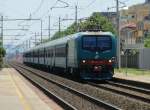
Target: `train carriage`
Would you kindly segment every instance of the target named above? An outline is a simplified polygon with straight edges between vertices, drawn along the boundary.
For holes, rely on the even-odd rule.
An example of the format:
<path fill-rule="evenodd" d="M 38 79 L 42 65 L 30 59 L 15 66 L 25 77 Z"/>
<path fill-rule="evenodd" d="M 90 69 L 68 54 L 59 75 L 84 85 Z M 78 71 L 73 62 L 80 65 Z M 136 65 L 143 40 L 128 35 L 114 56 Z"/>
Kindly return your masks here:
<path fill-rule="evenodd" d="M 34 56 L 32 55 L 35 60 L 25 61 L 26 62 L 32 63 L 34 65 L 38 65 L 42 67 L 42 68 L 46 68 L 50 70 L 57 69 L 66 71 L 68 73 L 74 74 L 74 76 L 78 76 L 83 79 L 99 79 L 97 80 L 106 79 L 111 79 L 114 73 L 115 60 L 116 56 L 116 38 L 112 33 L 108 32 L 80 32 L 75 34 L 67 36 L 66 37 L 47 42 L 34 48 L 29 51 L 24 53 L 25 54 L 29 54 L 28 57 L 32 57 L 30 56 L 31 54 L 30 53 L 34 52 Z M 38 57 L 38 63 L 37 60 L 37 55 Z M 23 56 L 26 57 L 26 55 Z"/>

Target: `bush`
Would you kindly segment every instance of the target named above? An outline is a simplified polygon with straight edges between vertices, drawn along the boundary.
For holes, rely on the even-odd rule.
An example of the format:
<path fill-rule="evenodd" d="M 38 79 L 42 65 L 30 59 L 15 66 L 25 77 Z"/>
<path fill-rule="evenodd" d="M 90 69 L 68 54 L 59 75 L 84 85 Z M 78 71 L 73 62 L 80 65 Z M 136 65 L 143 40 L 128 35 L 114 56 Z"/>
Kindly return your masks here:
<path fill-rule="evenodd" d="M 5 56 L 6 52 L 4 48 L 2 47 L 0 47 L 0 69 L 2 69 L 3 65 L 3 57 Z"/>
<path fill-rule="evenodd" d="M 150 34 L 144 41 L 144 45 L 146 48 L 150 48 Z"/>

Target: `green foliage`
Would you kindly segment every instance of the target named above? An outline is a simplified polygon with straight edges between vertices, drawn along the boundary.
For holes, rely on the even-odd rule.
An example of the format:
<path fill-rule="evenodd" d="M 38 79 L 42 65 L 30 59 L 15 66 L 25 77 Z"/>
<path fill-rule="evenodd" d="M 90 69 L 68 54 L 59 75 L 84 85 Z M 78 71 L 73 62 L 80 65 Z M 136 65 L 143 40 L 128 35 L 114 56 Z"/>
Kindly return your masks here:
<path fill-rule="evenodd" d="M 95 30 L 93 29 L 101 29 L 103 31 L 109 31 L 115 34 L 115 29 L 114 29 L 112 24 L 107 18 L 103 16 L 98 12 L 94 13 L 93 14 L 89 19 L 88 19 L 84 22 L 80 24 L 81 26 L 81 30 L 83 29 L 87 30 L 86 29 L 88 30 L 89 29 Z"/>
<path fill-rule="evenodd" d="M 0 47 L 0 56 L 4 57 L 6 53 L 5 49 L 2 47 Z"/>
<path fill-rule="evenodd" d="M 6 52 L 4 48 L 2 47 L 0 47 L 0 70 L 3 66 L 3 57 L 5 56 Z"/>
<path fill-rule="evenodd" d="M 123 74 L 127 72 L 128 75 L 137 76 L 144 76 L 149 77 L 150 75 L 150 70 L 145 70 L 134 68 L 122 68 L 119 70 L 120 69 L 115 69 L 115 73 Z"/>
<path fill-rule="evenodd" d="M 93 12 L 92 16 L 91 16 L 85 21 L 78 24 L 78 25 L 80 28 L 80 30 L 90 30 L 88 29 L 92 30 L 101 29 L 103 31 L 109 31 L 113 33 L 114 34 L 116 34 L 116 31 L 112 24 L 107 18 L 103 16 L 98 12 L 94 13 Z M 76 33 L 76 26 L 74 22 L 71 26 L 69 26 L 66 30 L 59 32 L 61 33 L 57 32 L 55 33 L 51 40 L 58 39 L 56 38 L 64 37 L 64 36 Z"/>
<path fill-rule="evenodd" d="M 68 27 L 65 31 L 61 31 L 60 33 L 58 32 L 55 33 L 51 40 L 57 39 L 58 38 L 63 37 L 67 35 L 74 34 L 76 32 L 75 23 L 72 24 L 72 25 Z"/>
<path fill-rule="evenodd" d="M 150 34 L 144 41 L 144 46 L 148 48 L 150 48 Z"/>

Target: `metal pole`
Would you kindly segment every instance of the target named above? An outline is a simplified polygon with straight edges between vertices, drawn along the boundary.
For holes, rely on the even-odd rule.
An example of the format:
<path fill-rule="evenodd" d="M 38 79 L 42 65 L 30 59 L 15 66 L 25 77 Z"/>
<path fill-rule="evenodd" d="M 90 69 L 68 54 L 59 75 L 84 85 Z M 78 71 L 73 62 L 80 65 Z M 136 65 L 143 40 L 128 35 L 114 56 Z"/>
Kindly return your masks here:
<path fill-rule="evenodd" d="M 25 42 L 23 42 L 23 52 L 25 52 Z"/>
<path fill-rule="evenodd" d="M 24 42 L 22 42 L 22 47 L 21 45 L 22 49 L 22 52 L 24 52 Z"/>
<path fill-rule="evenodd" d="M 76 32 L 78 32 L 78 15 L 77 4 L 75 7 L 75 22 L 76 28 Z"/>
<path fill-rule="evenodd" d="M 1 16 L 1 45 L 3 48 L 3 16 Z"/>
<path fill-rule="evenodd" d="M 29 50 L 31 46 L 30 38 L 29 41 Z"/>
<path fill-rule="evenodd" d="M 42 27 L 43 23 L 41 18 L 41 44 L 43 39 L 42 36 L 43 35 L 42 31 L 43 25 Z"/>
<path fill-rule="evenodd" d="M 125 75 L 127 76 L 128 63 L 128 50 L 127 48 L 125 52 L 126 60 L 125 58 L 126 62 L 126 71 Z"/>
<path fill-rule="evenodd" d="M 50 15 L 49 17 L 49 21 L 48 30 L 49 40 L 50 38 L 51 33 L 50 30 L 51 32 L 50 27 L 51 27 L 50 24 L 51 20 L 50 22 Z"/>
<path fill-rule="evenodd" d="M 60 36 L 61 27 L 61 23 L 60 25 L 61 20 L 60 22 L 61 18 L 59 16 L 59 38 L 61 35 Z"/>
<path fill-rule="evenodd" d="M 28 41 L 26 39 L 26 51 L 28 48 Z"/>
<path fill-rule="evenodd" d="M 117 39 L 118 37 L 117 45 L 118 49 L 117 47 L 117 53 L 118 55 L 117 54 L 118 58 L 118 67 L 120 70 L 121 66 L 121 58 L 120 54 L 121 56 L 120 51 L 120 19 L 119 6 L 119 0 L 116 0 L 116 7 L 117 17 L 116 22 L 117 20 Z"/>
<path fill-rule="evenodd" d="M 37 36 L 35 31 L 35 47 L 37 44 Z"/>

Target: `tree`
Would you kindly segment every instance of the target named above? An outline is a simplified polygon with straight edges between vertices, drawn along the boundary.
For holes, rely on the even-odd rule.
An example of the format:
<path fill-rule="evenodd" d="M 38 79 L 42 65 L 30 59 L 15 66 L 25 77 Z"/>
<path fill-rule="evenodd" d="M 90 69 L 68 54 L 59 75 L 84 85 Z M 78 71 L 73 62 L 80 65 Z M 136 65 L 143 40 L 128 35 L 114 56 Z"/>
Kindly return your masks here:
<path fill-rule="evenodd" d="M 5 56 L 6 52 L 4 48 L 2 47 L 0 47 L 0 54 L 3 58 Z"/>
<path fill-rule="evenodd" d="M 100 14 L 99 12 L 94 12 L 96 13 L 92 13 L 94 14 L 88 19 L 84 22 L 79 25 L 81 25 L 81 29 L 85 30 L 83 29 L 87 30 L 85 29 L 89 30 L 88 29 L 96 30 L 94 29 L 99 29 L 103 31 L 109 31 L 115 34 L 116 33 L 114 28 L 113 27 L 112 23 L 105 17 Z"/>
<path fill-rule="evenodd" d="M 76 31 L 76 27 L 74 22 L 72 25 L 68 27 L 65 31 L 60 31 L 60 34 L 59 31 L 54 34 L 51 40 L 57 39 L 58 38 L 63 37 L 67 35 L 74 34 Z"/>
<path fill-rule="evenodd" d="M 144 46 L 148 48 L 150 48 L 150 34 L 144 41 Z"/>
<path fill-rule="evenodd" d="M 91 16 L 85 21 L 78 24 L 78 25 L 80 28 L 80 30 L 97 30 L 99 29 L 103 31 L 109 31 L 113 33 L 114 34 L 116 34 L 116 31 L 112 24 L 106 17 L 102 16 L 99 12 L 96 12 L 91 15 L 93 16 Z M 71 26 L 70 26 L 65 30 L 60 32 L 56 32 L 52 38 L 51 40 L 58 39 L 56 38 L 64 37 L 64 36 L 76 33 L 76 26 L 74 22 Z"/>
<path fill-rule="evenodd" d="M 1 45 L 0 50 L 0 70 L 2 68 L 3 64 L 3 57 L 5 56 L 6 52 L 4 48 L 2 47 L 2 43 L 0 43 L 0 47 Z"/>

